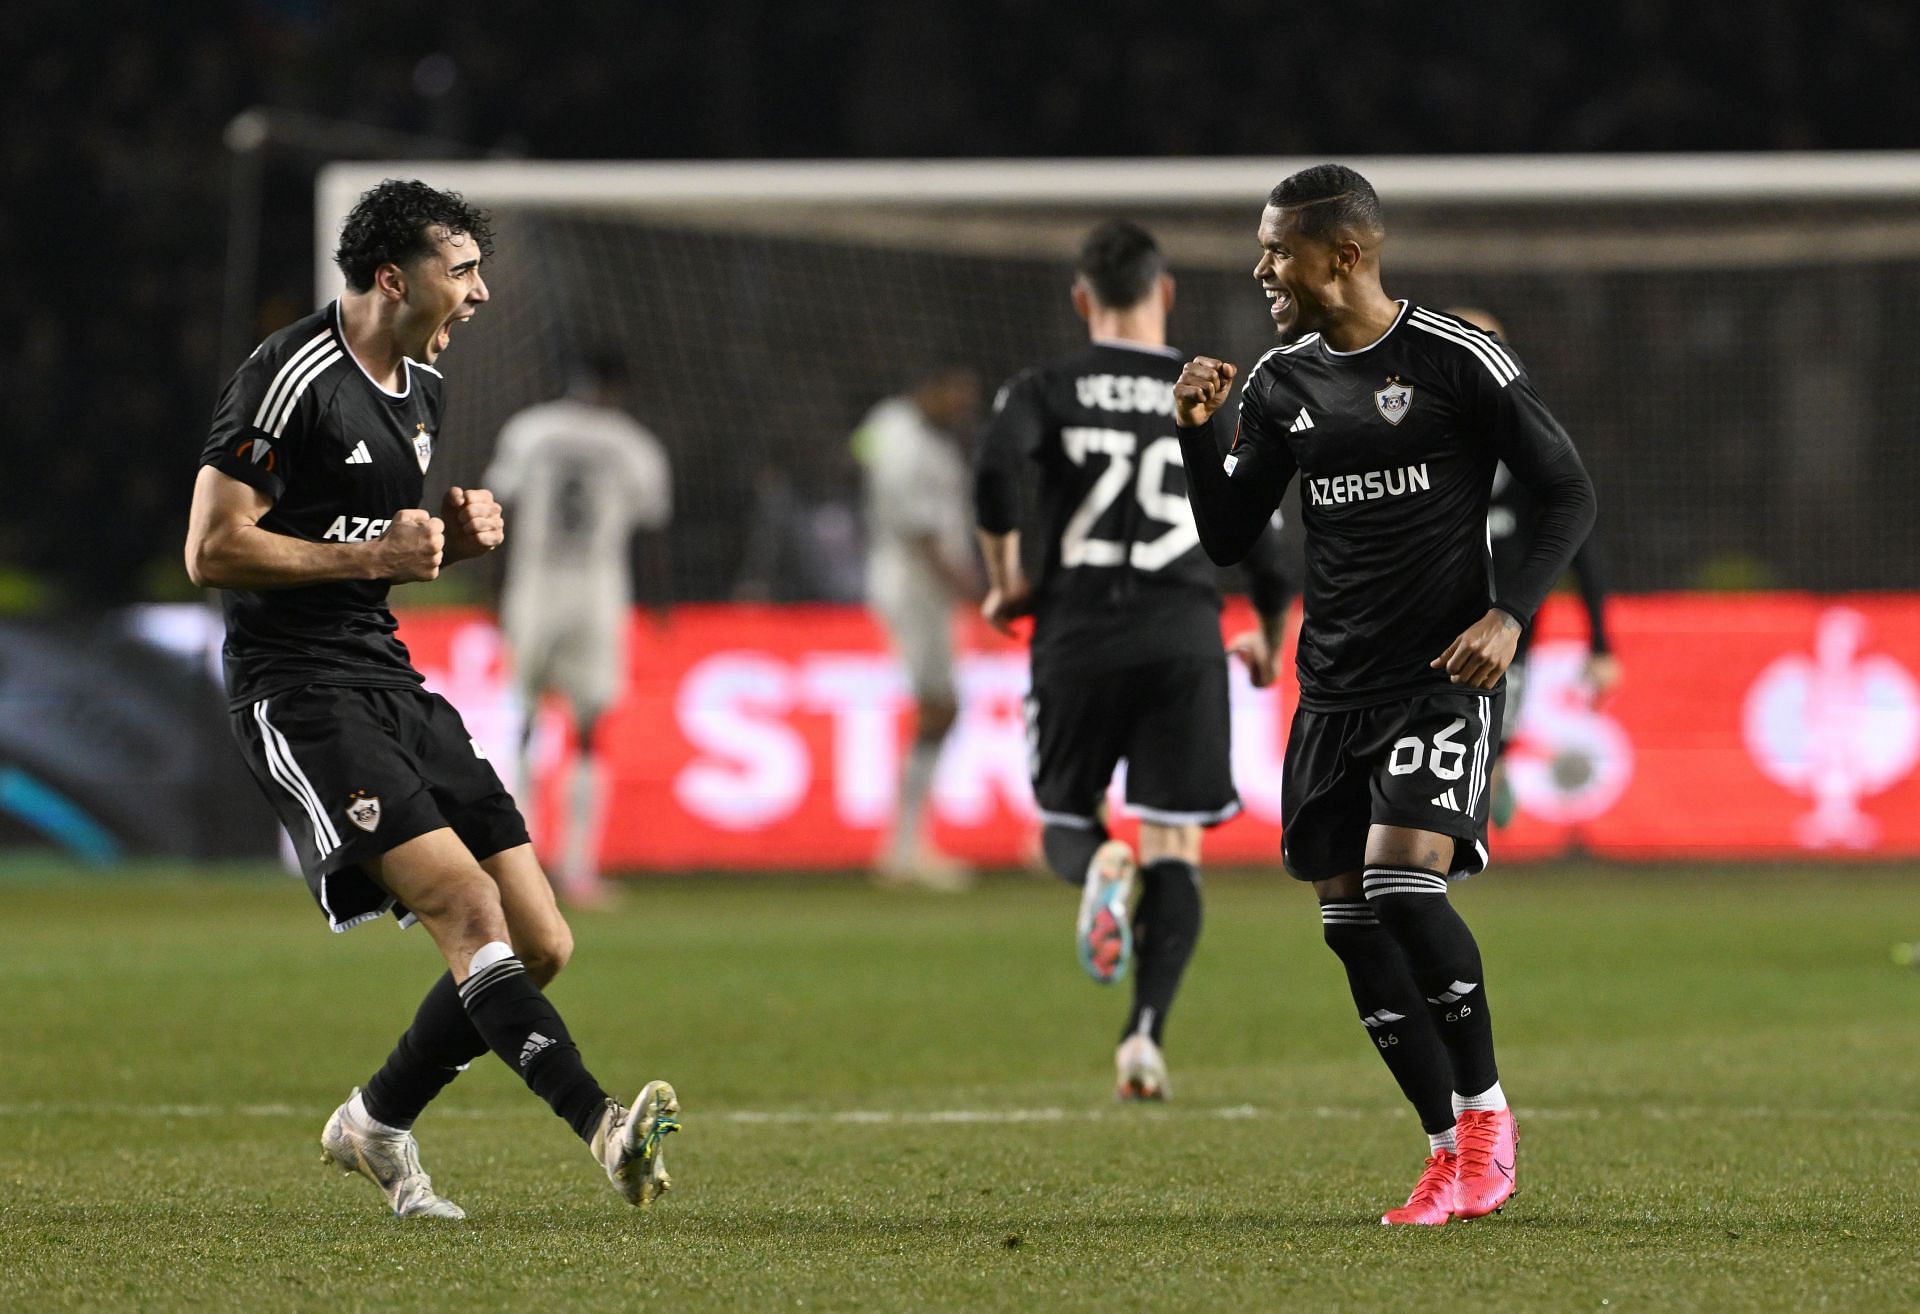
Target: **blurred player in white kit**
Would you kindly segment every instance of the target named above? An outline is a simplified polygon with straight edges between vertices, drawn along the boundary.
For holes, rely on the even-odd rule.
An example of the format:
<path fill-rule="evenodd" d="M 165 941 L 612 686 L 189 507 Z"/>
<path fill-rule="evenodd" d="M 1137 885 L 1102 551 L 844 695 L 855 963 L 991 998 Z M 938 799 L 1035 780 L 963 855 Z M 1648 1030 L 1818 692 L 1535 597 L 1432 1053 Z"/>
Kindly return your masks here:
<path fill-rule="evenodd" d="M 534 797 L 532 734 L 540 698 L 551 691 L 568 700 L 579 750 L 563 799 L 563 851 L 555 879 L 560 894 L 574 904 L 604 903 L 610 894 L 599 872 L 599 843 L 608 784 L 598 736 L 600 718 L 623 692 L 627 671 L 627 632 L 633 599 L 629 547 L 635 530 L 663 531 L 672 513 L 671 467 L 662 443 L 624 411 L 627 380 L 624 362 L 608 351 L 583 355 L 566 396 L 520 410 L 505 423 L 487 478 L 502 502 L 513 505 L 517 537 L 507 559 L 501 618 L 526 713 L 519 767 L 523 808 Z M 655 538 L 644 558 L 650 572 L 649 601 L 665 603 L 665 541 Z"/>
<path fill-rule="evenodd" d="M 966 887 L 970 875 L 959 862 L 933 849 L 926 835 L 925 806 L 943 743 L 958 714 L 952 631 L 956 607 L 977 599 L 972 524 L 970 463 L 963 448 L 980 416 L 979 379 L 960 366 L 928 370 L 906 394 L 879 402 L 852 436 L 855 455 L 865 467 L 869 602 L 886 626 L 908 675 L 915 705 L 915 734 L 903 765 L 894 823 L 875 873 L 882 882 L 953 891 Z"/>

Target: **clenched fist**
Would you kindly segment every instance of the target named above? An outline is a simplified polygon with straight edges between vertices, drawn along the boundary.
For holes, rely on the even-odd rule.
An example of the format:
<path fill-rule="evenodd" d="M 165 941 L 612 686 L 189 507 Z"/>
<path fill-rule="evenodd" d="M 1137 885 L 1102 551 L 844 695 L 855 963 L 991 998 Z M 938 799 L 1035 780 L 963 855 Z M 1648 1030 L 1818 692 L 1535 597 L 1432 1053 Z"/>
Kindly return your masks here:
<path fill-rule="evenodd" d="M 1496 608 L 1489 611 L 1453 641 L 1442 654 L 1430 663 L 1430 668 L 1445 670 L 1452 684 L 1491 690 L 1505 673 L 1513 658 L 1522 629 L 1520 622 L 1506 612 Z"/>
<path fill-rule="evenodd" d="M 419 507 L 400 510 L 385 532 L 373 545 L 377 555 L 377 577 L 395 583 L 427 581 L 436 578 L 441 566 L 446 543 L 444 522 Z"/>
<path fill-rule="evenodd" d="M 448 543 L 445 556 L 448 563 L 483 555 L 497 548 L 504 540 L 504 517 L 500 505 L 487 489 L 465 489 L 455 486 L 448 489 L 442 509 L 448 526 Z"/>
<path fill-rule="evenodd" d="M 1195 358 L 1185 365 L 1173 390 L 1177 422 L 1183 427 L 1196 428 L 1206 424 L 1218 408 L 1226 401 L 1237 373 L 1235 365 L 1218 359 L 1203 356 Z"/>

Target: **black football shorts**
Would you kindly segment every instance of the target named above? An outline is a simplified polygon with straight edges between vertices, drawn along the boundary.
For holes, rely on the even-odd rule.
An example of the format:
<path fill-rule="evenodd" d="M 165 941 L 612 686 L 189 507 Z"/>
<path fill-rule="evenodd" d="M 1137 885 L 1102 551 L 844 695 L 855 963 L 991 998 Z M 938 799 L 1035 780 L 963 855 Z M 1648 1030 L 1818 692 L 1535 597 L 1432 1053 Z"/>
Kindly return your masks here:
<path fill-rule="evenodd" d="M 335 932 L 392 911 L 406 924 L 411 916 L 361 865 L 418 835 L 449 826 L 477 859 L 529 842 L 525 822 L 477 741 L 470 736 L 457 711 L 441 696 L 416 688 L 313 686 L 276 694 L 232 712 L 232 724 L 252 772 L 291 839 L 310 890 Z"/>
<path fill-rule="evenodd" d="M 1082 673 L 1053 666 L 1035 673 L 1026 706 L 1030 767 L 1037 804 L 1044 823 L 1074 826 L 1093 825 L 1119 760 L 1127 760 L 1125 796 L 1129 809 L 1145 821 L 1166 825 L 1216 825 L 1236 815 L 1241 805 L 1231 777 L 1228 672 L 1225 657 L 1184 657 L 1106 672 Z"/>
<path fill-rule="evenodd" d="M 1488 778 L 1498 748 L 1505 693 L 1503 688 L 1493 693 L 1437 692 L 1368 707 L 1336 711 L 1297 710 L 1285 753 L 1283 784 L 1283 858 L 1290 873 L 1302 880 L 1321 880 L 1363 870 L 1368 827 L 1379 824 L 1447 834 L 1457 840 L 1450 875 L 1456 879 L 1480 872 L 1487 864 Z"/>

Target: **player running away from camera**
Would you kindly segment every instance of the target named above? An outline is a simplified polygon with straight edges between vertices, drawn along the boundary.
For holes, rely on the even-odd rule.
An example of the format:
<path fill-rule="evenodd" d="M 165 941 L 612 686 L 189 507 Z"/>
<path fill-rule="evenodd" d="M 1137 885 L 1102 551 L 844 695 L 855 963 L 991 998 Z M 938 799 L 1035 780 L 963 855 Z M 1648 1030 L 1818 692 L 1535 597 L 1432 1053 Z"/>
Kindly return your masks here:
<path fill-rule="evenodd" d="M 1618 684 L 1622 669 L 1611 649 L 1605 618 L 1607 593 L 1594 536 L 1589 536 L 1573 557 L 1571 570 L 1589 619 L 1589 650 L 1580 676 L 1586 698 L 1597 704 Z M 1488 529 L 1494 584 L 1521 568 L 1535 532 L 1539 505 L 1502 462 L 1494 469 Z M 1491 822 L 1497 828 L 1509 824 L 1517 801 L 1504 768 L 1506 750 L 1518 726 L 1528 686 L 1526 677 L 1532 638 L 1531 626 L 1523 632 L 1506 675 L 1506 696 L 1500 733 L 1502 751 L 1496 756 L 1491 783 Z M 1447 313 L 1505 341 L 1504 328 L 1488 311 L 1471 308 L 1450 308 Z"/>
<path fill-rule="evenodd" d="M 187 571 L 196 584 L 222 590 L 228 632 L 224 653 L 233 727 L 253 773 L 291 838 L 313 896 L 336 933 L 390 912 L 426 927 L 449 968 L 432 987 L 385 1064 L 330 1117 L 320 1138 L 326 1162 L 374 1181 L 397 1215 L 461 1218 L 464 1211 L 432 1189 L 410 1128 L 427 1105 L 464 1067 L 491 1049 L 571 1126 L 626 1200 L 643 1205 L 668 1186 L 660 1140 L 678 1126 L 676 1093 L 665 1081 L 647 1083 L 630 1109 L 611 1099 L 586 1069 L 566 1026 L 542 989 L 567 961 L 573 942 L 511 799 L 454 708 L 422 687 L 386 602 L 391 584 L 434 579 L 446 565 L 492 551 L 505 536 L 500 509 L 487 490 L 450 488 L 437 515 L 421 507 L 424 478 L 443 419 L 442 378 L 432 363 L 489 297 L 480 264 L 493 248 L 486 217 L 417 181 L 387 180 L 363 195 L 345 220 L 336 257 L 347 286 L 342 298 L 266 339 L 226 384 L 194 488 L 186 546 Z"/>
<path fill-rule="evenodd" d="M 980 384 L 974 372 L 956 365 L 927 371 L 905 395 L 889 398 L 874 406 L 852 436 L 852 448 L 865 473 L 865 511 L 868 534 L 868 601 L 884 624 L 907 675 L 914 706 L 914 736 L 903 763 L 892 829 L 873 873 L 879 884 L 956 892 L 966 889 L 972 880 L 966 866 L 932 847 L 925 813 L 942 747 L 958 716 L 959 704 L 954 668 L 953 626 L 956 604 L 978 600 L 969 529 L 969 470 L 960 443 L 978 422 Z"/>
<path fill-rule="evenodd" d="M 1163 1099 L 1170 1092 L 1162 1046 L 1168 1013 L 1202 928 L 1201 834 L 1241 809 L 1231 775 L 1227 655 L 1222 645 L 1218 572 L 1202 553 L 1171 419 L 1182 354 L 1165 345 L 1175 286 L 1152 235 L 1135 224 L 1116 220 L 1093 229 L 1081 248 L 1070 298 L 1092 341 L 1074 354 L 1020 374 L 1001 390 L 977 459 L 975 515 L 990 582 L 982 614 L 1004 632 L 1016 617 L 1033 614 L 1031 691 L 1026 706 L 1033 781 L 1047 863 L 1081 892 L 1075 939 L 1081 964 L 1097 983 L 1116 982 L 1133 966 L 1133 998 L 1115 1058 L 1120 1099 Z M 1254 532 L 1242 552 L 1260 625 L 1231 643 L 1259 686 L 1271 685 L 1288 595 L 1274 534 Z M 1139 854 L 1107 833 L 1104 800 L 1118 761 L 1127 761 L 1126 800 L 1140 819 Z M 1021 490 L 1033 472 L 1045 537 L 1036 579 L 1024 575 L 1020 540 Z"/>
<path fill-rule="evenodd" d="M 1287 741 L 1283 788 L 1283 857 L 1290 873 L 1314 885 L 1328 945 L 1343 962 L 1361 1021 L 1427 1130 L 1431 1154 L 1411 1198 L 1381 1221 L 1435 1225 L 1498 1211 L 1515 1188 L 1517 1132 L 1497 1073 L 1485 975 L 1475 939 L 1448 899 L 1448 883 L 1486 866 L 1487 775 L 1497 744 L 1505 672 L 1519 638 L 1593 524 L 1595 495 L 1573 446 L 1503 344 L 1456 318 L 1387 297 L 1379 280 L 1384 227 L 1375 191 L 1353 170 L 1324 164 L 1290 176 L 1273 190 L 1259 222 L 1257 275 L 1280 338 L 1244 381 L 1236 436 L 1223 462 L 1210 422 L 1239 376 L 1235 366 L 1204 355 L 1187 364 L 1174 392 L 1194 511 L 1207 554 L 1228 563 L 1249 551 L 1296 472 L 1301 479 L 1308 576 L 1297 662 L 1302 698 Z M 1536 528 L 1521 563 L 1490 590 L 1486 524 L 1493 468 L 1501 460 L 1541 504 Z"/>
<path fill-rule="evenodd" d="M 571 780 L 562 795 L 559 892 L 571 904 L 604 905 L 611 895 L 601 878 L 598 851 L 608 785 L 602 757 L 601 718 L 625 690 L 632 595 L 629 549 L 635 530 L 663 531 L 672 514 L 671 466 L 662 444 L 624 411 L 627 376 L 624 362 L 610 351 L 583 356 L 566 397 L 528 407 L 508 419 L 484 480 L 515 512 L 515 541 L 509 548 L 501 612 L 525 711 L 518 776 L 524 798 L 535 795 L 533 740 L 540 699 L 550 691 L 563 696 L 573 719 L 577 753 Z M 668 574 L 663 536 L 649 533 L 644 556 L 650 601 L 665 606 Z"/>

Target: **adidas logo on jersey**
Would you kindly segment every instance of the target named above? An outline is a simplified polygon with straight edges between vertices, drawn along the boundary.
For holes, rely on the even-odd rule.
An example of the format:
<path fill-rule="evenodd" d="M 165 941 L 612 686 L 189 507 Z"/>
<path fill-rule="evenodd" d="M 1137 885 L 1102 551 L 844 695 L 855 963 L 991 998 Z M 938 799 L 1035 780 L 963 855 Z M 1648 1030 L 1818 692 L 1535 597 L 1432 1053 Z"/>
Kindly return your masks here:
<path fill-rule="evenodd" d="M 1290 432 L 1299 432 L 1310 429 L 1314 426 L 1309 414 L 1304 407 L 1290 427 Z"/>
<path fill-rule="evenodd" d="M 369 464 L 373 462 L 364 440 L 358 442 L 353 450 L 347 457 L 345 461 L 346 464 Z"/>
<path fill-rule="evenodd" d="M 1450 789 L 1431 801 L 1434 806 L 1446 808 L 1457 812 L 1463 810 L 1457 798 L 1455 790 Z"/>

